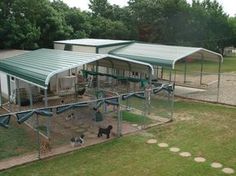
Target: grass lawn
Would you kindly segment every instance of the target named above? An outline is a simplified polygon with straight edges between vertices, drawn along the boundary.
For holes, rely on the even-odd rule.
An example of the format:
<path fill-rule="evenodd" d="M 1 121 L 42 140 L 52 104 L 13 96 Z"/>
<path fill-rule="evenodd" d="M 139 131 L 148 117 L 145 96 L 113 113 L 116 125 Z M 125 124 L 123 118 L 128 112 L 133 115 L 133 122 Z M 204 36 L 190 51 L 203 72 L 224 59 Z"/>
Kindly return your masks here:
<path fill-rule="evenodd" d="M 169 114 L 171 110 L 171 103 L 168 99 L 167 95 L 163 95 L 157 94 L 159 95 L 153 95 L 151 99 L 151 105 L 150 109 L 149 109 L 151 113 L 165 118 L 170 118 L 170 114 Z M 140 110 L 142 111 L 144 110 L 143 105 L 144 107 L 143 101 L 140 101 L 140 99 L 133 97 L 129 99 L 129 106 Z M 125 101 L 124 101 L 121 103 L 125 104 Z"/>
<path fill-rule="evenodd" d="M 224 60 L 221 68 L 221 72 L 234 72 L 236 71 L 235 67 L 236 63 L 236 58 L 235 56 L 233 57 L 224 57 Z M 203 72 L 207 72 L 216 73 L 218 72 L 218 63 L 216 62 L 208 61 L 204 61 L 203 70 Z M 200 72 L 201 65 L 201 61 L 194 61 L 190 63 L 187 63 L 187 72 Z M 181 73 L 185 72 L 184 71 L 185 63 L 177 63 L 176 66 L 176 70 L 181 70 Z"/>
<path fill-rule="evenodd" d="M 148 118 L 141 115 L 138 115 L 127 111 L 123 111 L 122 114 L 122 120 L 125 121 L 132 123 L 139 124 L 147 123 L 148 124 L 152 122 L 152 120 Z"/>
<path fill-rule="evenodd" d="M 51 159 L 41 161 L 8 170 L 4 172 L 0 173 L 0 175 L 9 176 L 17 175 L 18 176 L 36 176 L 40 175 L 47 176 L 58 176 L 62 175 L 70 176 L 87 175 L 91 176 L 96 175 L 108 176 L 130 175 L 141 176 L 145 175 L 156 176 L 197 176 L 208 175 L 221 176 L 226 175 L 219 169 L 214 169 L 209 166 L 211 162 L 216 161 L 221 162 L 224 166 L 231 167 L 236 170 L 236 118 L 236 108 L 195 102 L 186 102 L 178 99 L 175 105 L 175 117 L 180 120 L 165 125 L 152 128 L 146 131 L 116 139 L 106 143 L 97 145 L 82 149 L 66 155 L 62 155 Z M 150 145 L 145 143 L 148 138 L 155 138 L 160 142 L 166 142 L 171 146 L 180 147 L 181 150 L 190 152 L 195 156 L 203 156 L 208 160 L 204 163 L 194 163 L 193 157 L 187 158 L 183 158 L 175 154 L 169 152 L 168 149 L 161 149 L 156 144 Z"/>
<path fill-rule="evenodd" d="M 27 131 L 31 129 L 29 129 L 23 127 L 23 125 L 19 125 L 15 122 L 12 120 L 11 119 L 10 125 L 11 126 L 7 129 L 0 127 L 0 160 L 14 156 L 20 155 L 24 153 L 26 153 L 35 149 L 36 145 L 36 142 L 33 135 L 35 134 L 31 130 L 32 136 L 28 134 L 31 134 Z"/>

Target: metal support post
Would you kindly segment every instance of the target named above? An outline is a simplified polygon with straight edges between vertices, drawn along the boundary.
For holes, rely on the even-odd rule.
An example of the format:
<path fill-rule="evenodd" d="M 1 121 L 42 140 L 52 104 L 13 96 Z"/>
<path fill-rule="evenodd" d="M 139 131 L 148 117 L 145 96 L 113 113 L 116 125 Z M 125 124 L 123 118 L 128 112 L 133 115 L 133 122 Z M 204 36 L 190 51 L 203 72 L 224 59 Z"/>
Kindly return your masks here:
<path fill-rule="evenodd" d="M 98 73 L 99 69 L 99 63 L 100 62 L 96 61 L 96 75 L 97 73 L 96 77 L 97 89 L 98 90 L 100 86 L 99 83 Z"/>
<path fill-rule="evenodd" d="M 9 107 L 9 111 L 12 112 L 12 107 L 10 98 L 11 94 L 11 90 L 10 77 L 11 76 L 7 75 L 7 79 L 8 93 L 8 97 Z"/>
<path fill-rule="evenodd" d="M 19 79 L 14 78 L 16 79 L 16 90 L 17 96 L 16 94 L 17 98 L 18 110 L 19 112 L 21 108 L 21 99 L 20 92 L 19 83 Z"/>
<path fill-rule="evenodd" d="M 121 103 L 121 96 L 119 96 L 118 101 L 119 106 L 118 104 L 118 111 L 117 109 L 118 114 L 118 118 L 117 121 L 118 119 L 117 126 L 117 133 L 118 137 L 122 136 L 122 118 Z"/>
<path fill-rule="evenodd" d="M 157 82 L 158 80 L 158 73 L 159 75 L 158 70 L 158 65 L 156 65 L 156 71 L 157 69 L 156 73 L 157 72 L 156 78 L 157 76 Z"/>
<path fill-rule="evenodd" d="M 174 70 L 174 84 L 176 81 L 176 70 Z"/>
<path fill-rule="evenodd" d="M 172 93 L 171 94 L 171 120 L 173 120 L 174 110 L 174 94 L 175 88 L 174 88 Z M 173 84 L 173 86 L 174 86 L 174 85 Z"/>
<path fill-rule="evenodd" d="M 29 91 L 30 101 L 30 107 L 32 110 L 33 106 L 33 100 L 32 89 L 31 84 L 28 84 Z"/>
<path fill-rule="evenodd" d="M 49 140 L 50 138 L 50 133 L 51 119 L 52 118 L 48 117 L 47 122 L 47 136 Z M 45 107 L 48 107 L 48 102 L 47 89 L 44 89 L 45 103 Z"/>
<path fill-rule="evenodd" d="M 36 119 L 35 117 L 36 121 L 36 127 L 35 125 L 36 131 L 36 138 L 37 140 L 36 139 L 38 150 L 38 158 L 39 160 L 41 156 L 40 147 L 40 140 L 39 127 L 39 121 L 37 113 L 36 115 Z"/>
<path fill-rule="evenodd" d="M 163 75 L 164 69 L 165 68 L 161 67 L 161 79 L 163 79 Z"/>
<path fill-rule="evenodd" d="M 47 89 L 44 89 L 44 95 L 45 107 L 48 107 L 48 102 Z"/>
<path fill-rule="evenodd" d="M 186 78 L 187 66 L 187 60 L 185 59 L 184 74 L 184 83 L 186 83 Z"/>
<path fill-rule="evenodd" d="M 170 68 L 169 77 L 169 83 L 171 83 L 172 79 L 172 70 Z"/>
<path fill-rule="evenodd" d="M 201 66 L 200 79 L 200 87 L 202 85 L 202 81 L 203 71 L 203 66 L 204 58 L 202 54 L 201 55 Z"/>
<path fill-rule="evenodd" d="M 218 79 L 217 90 L 217 102 L 219 102 L 219 98 L 220 88 L 221 74 L 221 56 L 219 59 L 218 75 Z"/>

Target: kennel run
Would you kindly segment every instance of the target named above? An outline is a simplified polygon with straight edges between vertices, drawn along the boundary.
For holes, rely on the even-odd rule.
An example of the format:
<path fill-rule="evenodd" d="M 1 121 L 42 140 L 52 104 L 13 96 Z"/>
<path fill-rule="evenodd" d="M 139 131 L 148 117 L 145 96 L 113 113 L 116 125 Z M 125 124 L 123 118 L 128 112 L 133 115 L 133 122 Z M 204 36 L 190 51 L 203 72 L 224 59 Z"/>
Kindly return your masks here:
<path fill-rule="evenodd" d="M 50 130 L 54 114 L 59 114 L 70 111 L 72 109 L 79 109 L 92 106 L 92 109 L 96 110 L 107 105 L 116 106 L 117 120 L 116 135 L 119 136 L 122 134 L 122 117 L 121 108 L 129 108 L 120 102 L 125 101 L 132 97 L 136 97 L 144 100 L 147 107 L 150 103 L 150 98 L 151 94 L 156 94 L 163 91 L 168 94 L 168 100 L 173 102 L 174 88 L 173 84 L 165 84 L 155 83 L 154 87 L 147 86 L 151 81 L 151 77 L 153 73 L 153 67 L 149 64 L 106 54 L 97 54 L 45 49 L 40 49 L 2 60 L 0 62 L 0 69 L 6 76 L 8 92 L 7 97 L 8 103 L 1 103 L 2 107 L 8 108 L 9 113 L 0 116 L 0 126 L 8 128 L 11 116 L 15 116 L 19 124 L 32 120 L 34 121 L 31 127 L 36 131 L 37 135 L 38 149 L 39 153 L 38 157 L 40 158 L 40 136 L 39 123 L 40 117 L 46 117 L 47 122 L 45 138 L 50 139 Z M 71 96 L 72 92 L 74 97 L 73 103 L 60 101 L 55 104 L 50 103 L 51 100 L 55 100 L 62 96 L 65 98 Z M 87 100 L 82 99 L 77 96 L 81 96 L 85 93 L 86 89 L 96 92 L 96 96 Z M 98 93 L 102 85 L 112 91 L 105 90 L 114 94 L 107 96 L 101 96 Z M 141 90 L 135 91 L 135 83 L 131 87 L 134 88 L 132 92 L 129 84 L 126 82 L 141 83 Z M 125 89 L 118 90 L 118 84 L 122 85 L 125 83 Z M 173 115 L 173 105 L 171 115 Z M 144 108 L 145 112 L 148 108 Z M 1 95 L 2 98 L 2 91 L 0 91 Z"/>

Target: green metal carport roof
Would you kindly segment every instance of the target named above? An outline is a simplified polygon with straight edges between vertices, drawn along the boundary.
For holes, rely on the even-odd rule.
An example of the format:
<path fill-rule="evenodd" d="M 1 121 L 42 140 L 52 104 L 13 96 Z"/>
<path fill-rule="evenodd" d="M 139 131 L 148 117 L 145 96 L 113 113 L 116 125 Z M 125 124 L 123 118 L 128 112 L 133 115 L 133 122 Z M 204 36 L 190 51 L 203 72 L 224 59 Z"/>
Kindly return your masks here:
<path fill-rule="evenodd" d="M 136 65 L 142 65 L 150 69 L 153 73 L 153 67 L 149 64 L 120 57 L 108 55 L 109 54 L 99 54 L 76 52 L 59 50 L 47 49 L 39 49 L 34 51 L 33 51 L 20 55 L 0 60 L 0 71 L 17 78 L 38 86 L 42 88 L 47 89 L 47 87 L 51 78 L 58 73 L 63 72 L 67 70 L 81 66 L 85 64 L 92 63 L 101 59 L 112 59 L 116 61 L 120 61 L 131 64 Z"/>
<path fill-rule="evenodd" d="M 155 44 L 137 43 L 133 43 L 118 49 L 113 50 L 109 54 L 113 55 L 127 58 L 144 62 L 149 63 L 153 65 L 158 65 L 173 68 L 174 70 L 175 64 L 176 62 L 186 57 L 190 57 L 193 59 L 198 59 L 211 60 L 223 62 L 223 57 L 219 54 L 203 48 L 189 47 L 176 46 L 164 45 Z"/>

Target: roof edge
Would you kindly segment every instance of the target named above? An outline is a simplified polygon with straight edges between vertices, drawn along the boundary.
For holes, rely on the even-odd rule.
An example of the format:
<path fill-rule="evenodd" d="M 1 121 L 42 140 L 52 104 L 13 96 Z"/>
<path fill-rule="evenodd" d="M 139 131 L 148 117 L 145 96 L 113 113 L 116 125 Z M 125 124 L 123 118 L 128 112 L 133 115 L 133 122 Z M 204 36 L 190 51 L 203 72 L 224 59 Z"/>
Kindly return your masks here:
<path fill-rule="evenodd" d="M 45 85 L 48 86 L 49 83 L 51 78 L 55 75 L 59 73 L 63 72 L 67 70 L 81 66 L 81 64 L 77 64 L 70 67 L 67 67 L 63 69 L 59 69 L 55 71 L 54 71 L 47 75 L 47 77 L 45 81 Z M 95 58 L 91 61 L 91 59 L 88 63 L 88 61 L 83 63 L 83 65 L 86 64 L 102 59 L 107 57 L 106 55 L 102 54 L 96 54 L 100 56 Z"/>
<path fill-rule="evenodd" d="M 196 51 L 180 57 L 175 59 L 173 63 L 172 64 L 172 69 L 176 68 L 175 67 L 176 62 L 186 57 L 191 55 L 192 54 L 196 53 L 200 51 L 204 51 L 218 56 L 219 58 L 220 60 L 221 58 L 220 62 L 223 63 L 223 56 L 220 54 L 204 48 L 196 48 L 197 50 Z"/>
<path fill-rule="evenodd" d="M 117 43 L 109 44 L 96 45 L 86 44 L 77 44 L 69 43 L 71 44 L 67 43 L 64 43 L 63 40 L 61 41 L 55 41 L 52 43 L 57 44 L 66 44 L 78 46 L 81 46 L 94 47 L 100 48 L 113 46 L 124 45 L 133 43 L 136 41 L 130 40 L 129 40 Z M 86 39 L 85 37 L 84 39 Z M 65 39 L 64 41 L 66 41 Z"/>
<path fill-rule="evenodd" d="M 123 61 L 127 61 L 133 63 L 144 65 L 148 67 L 149 68 L 150 68 L 152 74 L 154 74 L 154 69 L 152 65 L 148 63 L 138 61 L 125 58 L 121 57 L 108 54 L 97 54 L 100 56 L 93 59 L 93 61 L 90 60 L 89 62 L 84 62 L 83 65 L 86 64 L 102 59 L 104 59 L 108 57 L 121 60 Z M 47 87 L 49 83 L 51 78 L 55 75 L 62 72 L 67 70 L 70 69 L 75 68 L 79 66 L 81 66 L 81 64 L 77 64 L 79 65 L 73 65 L 73 66 L 62 69 L 57 69 L 59 70 L 54 71 L 47 75 L 47 77 L 45 81 L 45 86 Z"/>
<path fill-rule="evenodd" d="M 154 69 L 152 65 L 151 64 L 139 61 L 126 58 L 122 57 L 109 54 L 107 56 L 112 58 L 119 59 L 125 61 L 132 62 L 133 63 L 145 65 L 151 69 L 151 73 L 154 74 Z"/>

